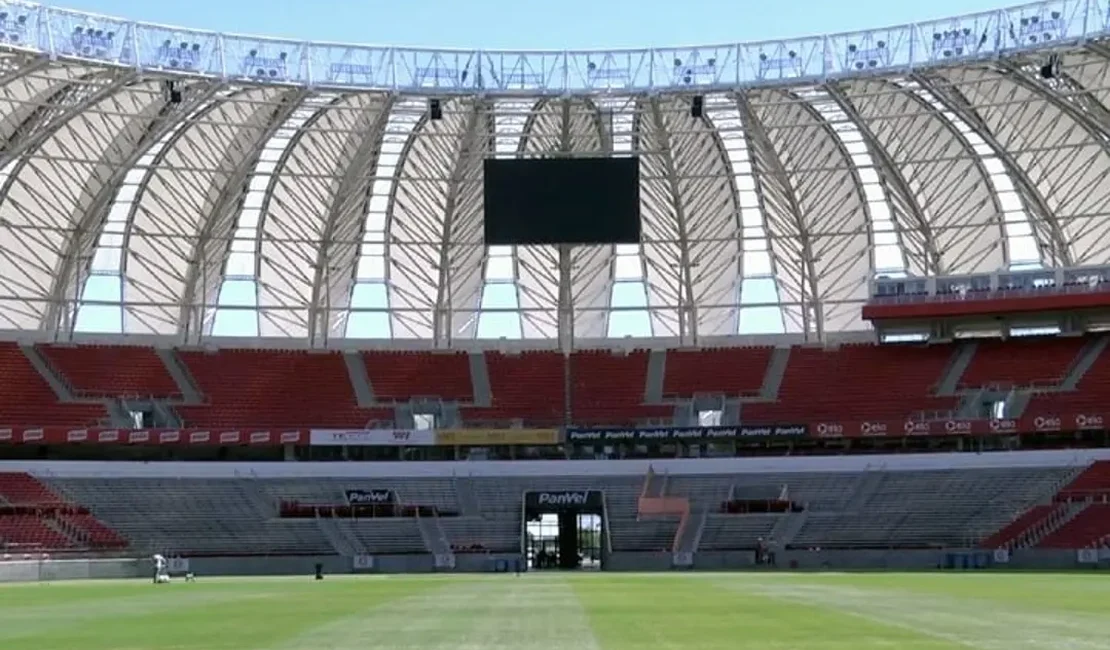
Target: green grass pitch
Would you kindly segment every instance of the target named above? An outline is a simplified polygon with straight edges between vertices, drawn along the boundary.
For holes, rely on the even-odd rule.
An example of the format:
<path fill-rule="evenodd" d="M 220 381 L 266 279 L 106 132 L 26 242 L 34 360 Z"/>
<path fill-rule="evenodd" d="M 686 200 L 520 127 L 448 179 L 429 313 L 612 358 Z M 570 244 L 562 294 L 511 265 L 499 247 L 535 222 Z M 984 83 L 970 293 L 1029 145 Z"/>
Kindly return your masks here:
<path fill-rule="evenodd" d="M 565 650 L 671 649 L 848 650 L 888 649 L 1081 650 L 1110 649 L 1110 576 L 1103 574 L 894 574 L 675 573 L 671 574 L 549 574 L 478 576 L 333 576 L 320 583 L 307 578 L 204 579 L 156 586 L 143 581 L 43 583 L 0 586 L 0 648 L 7 650 L 335 650 L 385 648 L 396 650 Z"/>

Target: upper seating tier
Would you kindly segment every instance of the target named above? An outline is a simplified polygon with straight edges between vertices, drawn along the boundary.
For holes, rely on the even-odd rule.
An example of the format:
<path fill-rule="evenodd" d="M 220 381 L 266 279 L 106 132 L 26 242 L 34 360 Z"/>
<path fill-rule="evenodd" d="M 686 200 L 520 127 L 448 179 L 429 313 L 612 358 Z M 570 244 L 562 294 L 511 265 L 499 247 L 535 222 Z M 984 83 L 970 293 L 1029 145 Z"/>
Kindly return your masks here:
<path fill-rule="evenodd" d="M 770 347 L 746 347 L 694 350 L 672 350 L 667 352 L 663 386 L 664 396 L 686 398 L 698 393 L 722 393 L 729 397 L 751 397 L 760 395 L 766 371 L 774 349 Z"/>
<path fill-rule="evenodd" d="M 392 419 L 392 412 L 387 409 L 373 410 L 359 408 L 343 357 L 340 353 L 235 349 L 225 349 L 218 352 L 181 351 L 179 355 L 209 402 L 202 406 L 182 406 L 177 409 L 188 427 L 320 427 L 361 428 L 373 419 Z"/>
<path fill-rule="evenodd" d="M 52 425 L 75 426 L 89 426 L 98 424 L 108 415 L 103 405 L 86 403 L 74 404 L 60 403 L 55 392 L 30 361 L 16 343 L 0 343 L 0 426 L 47 426 Z"/>
<path fill-rule="evenodd" d="M 37 349 L 77 393 L 99 396 L 179 397 L 180 390 L 153 348 L 140 346 L 58 345 L 41 345 Z"/>
<path fill-rule="evenodd" d="M 1005 388 L 1013 386 L 1053 385 L 1062 380 L 1085 343 L 1087 339 L 1067 337 L 1015 339 L 1004 341 L 988 340 L 978 342 L 971 360 L 960 379 L 959 386 L 967 388 L 978 388 L 986 386 L 997 386 Z"/>
<path fill-rule="evenodd" d="M 357 428 L 396 420 L 395 404 L 420 396 L 458 402 L 463 426 L 521 420 L 526 426 L 659 424 L 673 422 L 675 399 L 713 393 L 740 400 L 740 417 L 744 424 L 762 424 L 897 420 L 925 412 L 954 413 L 961 398 L 934 395 L 959 349 L 957 345 L 854 345 L 828 349 L 805 346 L 790 348 L 776 398 L 760 398 L 774 349 L 765 347 L 710 350 L 673 350 L 655 357 L 649 351 L 580 350 L 568 356 L 556 351 L 488 352 L 472 358 L 469 353 L 417 352 L 361 352 L 376 405 L 359 407 L 351 377 L 351 365 L 341 352 L 261 349 L 181 350 L 175 352 L 203 397 L 203 403 L 175 406 L 185 428 Z M 40 350 L 78 391 L 114 395 L 172 395 L 178 387 L 153 348 L 119 346 L 43 346 Z M 62 403 L 17 344 L 0 344 L 0 428 L 48 426 L 86 427 L 104 423 L 108 411 L 96 403 Z M 1024 384 L 1063 374 L 1089 339 L 1066 338 L 982 343 L 963 377 L 962 383 Z M 1110 395 L 1110 355 L 1101 354 L 1079 383 L 1079 390 L 1032 396 L 1030 413 L 1089 408 L 1100 413 Z M 473 374 L 484 363 L 488 377 L 491 405 L 477 407 Z"/>
<path fill-rule="evenodd" d="M 917 411 L 947 411 L 957 408 L 958 398 L 942 398 L 931 395 L 953 355 L 952 346 L 903 346 L 848 345 L 833 349 L 797 347 L 792 349 L 779 392 L 779 399 L 772 403 L 755 403 L 743 406 L 742 417 L 750 422 L 802 422 L 826 420 L 902 419 Z"/>
<path fill-rule="evenodd" d="M 430 353 L 372 351 L 361 353 L 376 400 L 383 402 L 408 401 L 415 397 L 434 397 L 461 402 L 471 402 L 473 394 L 468 355 L 464 353 Z"/>

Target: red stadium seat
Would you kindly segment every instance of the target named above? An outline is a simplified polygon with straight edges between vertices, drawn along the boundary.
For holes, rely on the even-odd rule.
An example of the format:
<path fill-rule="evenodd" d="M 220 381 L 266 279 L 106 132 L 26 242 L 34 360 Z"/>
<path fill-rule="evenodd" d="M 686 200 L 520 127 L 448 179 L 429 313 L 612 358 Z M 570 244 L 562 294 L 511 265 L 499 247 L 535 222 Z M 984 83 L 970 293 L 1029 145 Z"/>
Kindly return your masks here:
<path fill-rule="evenodd" d="M 487 352 L 484 356 L 486 361 L 492 396 L 492 408 L 477 409 L 473 408 L 461 409 L 465 418 L 496 421 L 519 419 L 546 425 L 563 423 L 565 415 L 565 359 L 563 353 L 546 351 L 529 351 L 518 354 L 505 354 L 497 352 Z"/>
<path fill-rule="evenodd" d="M 343 356 L 336 352 L 319 352 L 229 349 L 216 352 L 179 352 L 180 356 L 209 403 L 202 406 L 182 406 L 177 409 L 187 426 L 221 428 L 259 427 L 266 428 L 328 427 L 361 428 L 372 420 L 390 420 L 394 416 L 391 409 L 362 409 L 358 405 Z"/>
<path fill-rule="evenodd" d="M 746 347 L 697 350 L 672 350 L 667 352 L 663 391 L 664 396 L 689 398 L 698 393 L 722 393 L 730 397 L 752 397 L 760 395 L 766 372 L 775 348 L 767 347 Z"/>
<path fill-rule="evenodd" d="M 941 398 L 930 395 L 953 354 L 953 347 L 848 345 L 835 349 L 799 347 L 792 348 L 777 402 L 768 404 L 758 403 L 743 406 L 743 418 L 752 422 L 784 422 L 841 419 L 902 418 L 921 410 L 951 410 L 957 406 L 957 398 Z"/>
<path fill-rule="evenodd" d="M 1039 548 L 1062 549 L 1076 549 L 1089 548 L 1106 538 L 1110 533 L 1110 504 L 1092 504 L 1087 506 L 1072 519 L 1056 531 L 1042 539 L 1038 546 Z"/>
<path fill-rule="evenodd" d="M 153 348 L 137 346 L 65 345 L 44 345 L 37 348 L 77 393 L 94 396 L 180 397 L 180 390 Z"/>
<path fill-rule="evenodd" d="M 434 397 L 461 402 L 472 402 L 473 395 L 468 354 L 464 353 L 430 353 L 370 351 L 362 355 L 376 400 L 382 402 L 404 402 L 416 397 Z"/>
<path fill-rule="evenodd" d="M 989 340 L 978 342 L 972 359 L 959 381 L 960 387 L 973 388 L 988 386 L 1012 387 L 1057 385 L 1064 377 L 1070 366 L 1085 343 L 1085 338 L 1012 339 L 1007 341 Z"/>
<path fill-rule="evenodd" d="M 644 404 L 649 352 L 642 350 L 633 351 L 627 354 L 605 350 L 578 351 L 570 357 L 571 381 L 571 403 L 574 423 L 582 425 L 631 425 L 648 418 L 664 418 L 673 416 L 674 407 Z"/>
<path fill-rule="evenodd" d="M 49 425 L 86 426 L 98 424 L 108 415 L 102 404 L 60 404 L 54 391 L 27 358 L 16 343 L 0 343 L 0 426 L 45 426 Z"/>

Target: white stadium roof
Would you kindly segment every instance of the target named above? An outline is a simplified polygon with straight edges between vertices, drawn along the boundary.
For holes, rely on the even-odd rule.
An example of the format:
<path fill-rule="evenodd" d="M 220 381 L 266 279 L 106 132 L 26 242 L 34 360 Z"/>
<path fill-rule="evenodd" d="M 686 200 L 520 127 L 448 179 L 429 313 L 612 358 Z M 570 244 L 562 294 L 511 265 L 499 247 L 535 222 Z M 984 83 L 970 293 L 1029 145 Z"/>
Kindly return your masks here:
<path fill-rule="evenodd" d="M 651 336 L 695 341 L 737 334 L 802 334 L 811 339 L 866 328 L 859 311 L 875 275 L 933 275 L 1110 263 L 1110 44 L 1105 1 L 1047 2 L 945 21 L 785 42 L 610 52 L 465 52 L 296 43 L 153 26 L 0 0 L 0 329 L 38 332 L 64 339 L 81 332 L 171 336 L 195 342 L 210 337 L 271 337 L 317 345 L 342 338 L 423 341 L 444 347 L 476 339 L 572 340 Z M 637 246 L 487 248 L 482 245 L 482 159 L 533 155 L 639 155 L 644 239 Z M 427 98 L 441 98 L 444 118 L 428 120 Z M 692 117 L 691 99 L 705 96 L 704 116 Z"/>

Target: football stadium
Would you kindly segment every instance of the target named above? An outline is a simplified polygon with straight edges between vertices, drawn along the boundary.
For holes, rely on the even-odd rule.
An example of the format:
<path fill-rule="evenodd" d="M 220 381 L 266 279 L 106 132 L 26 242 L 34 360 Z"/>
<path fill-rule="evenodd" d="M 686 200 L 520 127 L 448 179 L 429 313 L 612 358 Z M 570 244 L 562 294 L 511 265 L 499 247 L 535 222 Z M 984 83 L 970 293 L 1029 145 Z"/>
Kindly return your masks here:
<path fill-rule="evenodd" d="M 647 49 L 533 52 L 361 46 L 221 34 L 0 0 L 0 646 L 8 650 L 624 649 L 642 648 L 1110 650 L 1110 124 L 1110 2 L 1055 0 L 924 23 L 779 41 Z"/>

